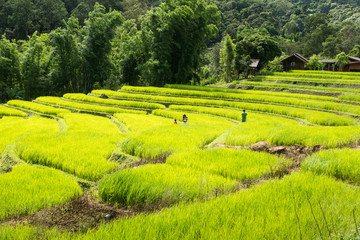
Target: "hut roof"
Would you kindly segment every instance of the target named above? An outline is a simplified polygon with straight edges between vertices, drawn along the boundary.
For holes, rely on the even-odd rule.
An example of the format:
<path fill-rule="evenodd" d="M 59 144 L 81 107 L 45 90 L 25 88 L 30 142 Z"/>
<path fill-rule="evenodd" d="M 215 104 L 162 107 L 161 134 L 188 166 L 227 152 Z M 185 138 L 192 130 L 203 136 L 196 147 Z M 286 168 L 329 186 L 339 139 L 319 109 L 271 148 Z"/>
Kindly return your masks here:
<path fill-rule="evenodd" d="M 292 57 L 295 57 L 302 61 L 302 62 L 307 63 L 308 61 L 306 58 L 301 55 L 297 53 L 296 53 L 292 55 L 280 61 L 282 61 L 282 62 Z"/>

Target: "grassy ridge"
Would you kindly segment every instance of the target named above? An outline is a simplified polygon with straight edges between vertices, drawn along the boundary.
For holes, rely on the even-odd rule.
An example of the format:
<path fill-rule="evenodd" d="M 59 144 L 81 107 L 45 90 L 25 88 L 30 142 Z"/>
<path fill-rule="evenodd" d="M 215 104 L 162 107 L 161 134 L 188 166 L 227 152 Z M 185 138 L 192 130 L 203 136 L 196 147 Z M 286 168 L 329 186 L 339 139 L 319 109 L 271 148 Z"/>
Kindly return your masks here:
<path fill-rule="evenodd" d="M 111 239 L 115 237 L 119 239 L 219 239 L 272 239 L 353 239 L 355 228 L 353 210 L 357 219 L 359 218 L 359 203 L 360 193 L 358 189 L 324 176 L 315 176 L 309 173 L 295 173 L 280 180 L 273 180 L 245 191 L 221 197 L 204 203 L 198 202 L 191 204 L 183 204 L 152 214 L 141 214 L 132 218 L 121 219 L 110 223 L 102 224 L 99 228 L 91 230 L 83 234 L 76 234 L 62 233 L 56 230 L 42 230 L 35 227 L 21 226 L 17 228 L 11 227 L 1 227 L 0 235 L 6 239 L 20 238 L 27 239 L 34 237 L 54 239 L 77 239 L 81 240 L 100 239 Z"/>
<path fill-rule="evenodd" d="M 344 88 L 327 87 L 319 86 L 298 85 L 296 84 L 275 83 L 267 82 L 247 81 L 234 81 L 233 84 L 236 84 L 246 86 L 251 86 L 266 87 L 288 89 L 295 89 L 306 90 L 324 92 L 345 92 L 356 93 L 360 93 L 360 89 Z"/>
<path fill-rule="evenodd" d="M 102 179 L 99 184 L 99 194 L 102 200 L 113 203 L 117 203 L 135 207 L 140 206 L 144 207 L 153 206 L 160 206 L 164 207 L 170 205 L 183 201 L 188 201 L 196 199 L 200 199 L 205 200 L 222 193 L 229 193 L 237 187 L 237 182 L 233 180 L 227 179 L 219 176 L 206 173 L 189 168 L 174 167 L 166 164 L 150 164 L 134 169 L 126 169 L 107 176 Z"/>
<path fill-rule="evenodd" d="M 234 120 L 241 121 L 242 117 L 241 115 L 242 111 L 231 109 L 218 108 L 210 107 L 193 106 L 185 105 L 170 105 L 169 108 L 171 110 L 178 111 L 195 112 L 208 114 L 229 118 Z"/>
<path fill-rule="evenodd" d="M 119 114 L 114 114 L 114 117 L 127 126 L 129 130 L 134 131 L 140 131 L 151 128 L 160 126 L 165 125 L 165 126 L 170 124 L 174 122 L 172 121 L 174 120 L 152 115 L 144 115 L 134 114 L 123 113 Z"/>
<path fill-rule="evenodd" d="M 254 180 L 268 174 L 269 176 L 272 171 L 280 171 L 291 165 L 291 161 L 266 153 L 261 153 L 248 150 L 220 149 L 212 149 L 208 150 L 200 150 L 186 154 L 185 152 L 172 155 L 167 160 L 167 164 L 174 166 L 178 166 L 197 170 L 207 172 L 207 173 L 219 175 L 224 177 L 239 180 Z"/>
<path fill-rule="evenodd" d="M 129 113 L 146 114 L 146 111 L 132 110 L 128 109 L 124 109 L 113 107 L 101 106 L 89 104 L 73 102 L 69 101 L 62 100 L 61 98 L 57 97 L 40 97 L 36 98 L 36 101 L 54 105 L 66 107 L 83 110 L 88 111 L 100 112 L 112 114 L 115 113 Z"/>
<path fill-rule="evenodd" d="M 0 116 L 14 116 L 23 117 L 27 117 L 27 114 L 24 112 L 20 111 L 16 109 L 6 107 L 2 105 L 0 105 Z"/>
<path fill-rule="evenodd" d="M 185 114 L 189 117 L 188 124 L 182 124 L 179 120 L 179 124 L 175 124 L 171 121 L 166 125 L 156 127 L 139 132 L 135 132 L 128 136 L 126 140 L 121 143 L 122 151 L 128 154 L 146 159 L 150 161 L 164 158 L 172 153 L 183 151 L 191 151 L 205 146 L 233 126 L 231 122 L 226 120 L 199 114 Z M 178 112 L 162 110 L 154 110 L 152 114 L 160 116 L 167 117 L 173 119 L 182 119 L 183 112 Z"/>
<path fill-rule="evenodd" d="M 282 72 L 275 72 L 272 74 L 279 75 L 287 75 L 287 74 L 295 76 L 300 76 L 309 77 L 314 76 L 326 78 L 345 78 L 356 79 L 360 79 L 360 74 L 356 72 L 342 72 L 326 71 L 306 70 L 293 70 L 286 73 Z"/>
<path fill-rule="evenodd" d="M 115 148 L 115 144 L 123 139 L 118 129 L 109 119 L 85 114 L 66 114 L 63 116 L 68 126 L 67 131 L 50 134 L 40 134 L 32 135 L 19 139 L 16 144 L 16 149 L 20 157 L 26 161 L 32 163 L 40 164 L 56 168 L 83 178 L 94 180 L 100 179 L 103 175 L 116 169 L 116 164 L 107 160 Z"/>
<path fill-rule="evenodd" d="M 261 141 L 266 141 L 270 144 L 279 145 L 286 145 L 291 146 L 295 144 L 299 144 L 307 146 L 312 146 L 319 144 L 328 147 L 339 147 L 357 143 L 357 142 L 360 137 L 360 127 L 356 126 L 351 127 L 349 126 L 336 127 L 314 126 L 302 126 L 293 120 L 276 118 L 272 116 L 256 115 L 252 113 L 247 116 L 249 118 L 245 124 L 241 124 L 232 129 L 224 140 L 226 144 L 238 146 L 249 145 Z"/>
<path fill-rule="evenodd" d="M 282 97 L 262 95 L 258 95 L 254 92 L 244 94 L 222 93 L 219 94 L 224 95 L 220 98 L 246 101 L 251 101 L 273 103 L 289 105 L 311 108 L 326 110 L 337 111 L 349 113 L 356 114 L 360 115 L 360 107 L 356 106 L 352 106 L 347 104 L 341 104 L 333 102 L 325 101 L 321 101 L 305 99 L 300 99 L 288 97 Z M 170 93 L 174 95 L 196 96 L 209 97 L 217 95 L 219 93 L 211 92 L 197 91 L 179 90 L 159 88 L 149 87 L 128 87 L 126 86 L 122 88 L 128 91 L 148 92 L 155 93 Z M 331 100 L 335 100 L 337 98 L 331 98 Z M 185 94 L 190 93 L 187 95 Z"/>
<path fill-rule="evenodd" d="M 19 100 L 11 100 L 6 103 L 9 105 L 14 106 L 30 110 L 41 113 L 46 114 L 54 115 L 58 115 L 62 113 L 70 113 L 70 111 L 66 109 L 57 108 L 36 103 L 27 101 Z"/>
<path fill-rule="evenodd" d="M 312 95 L 296 94 L 276 92 L 256 91 L 250 91 L 229 89 L 223 88 L 224 90 L 221 91 L 217 90 L 222 88 L 206 87 L 183 85 L 167 85 L 167 88 L 153 87 L 144 87 L 122 86 L 121 91 L 132 92 L 149 93 L 165 95 L 184 96 L 191 97 L 213 98 L 234 100 L 261 101 L 269 102 L 280 101 L 278 102 L 285 101 L 290 104 L 292 102 L 296 103 L 300 99 L 330 101 L 337 99 L 333 97 L 316 96 Z M 169 88 L 174 87 L 176 88 Z"/>
<path fill-rule="evenodd" d="M 309 126 L 303 126 L 291 119 L 286 119 L 275 116 L 271 116 L 249 112 L 246 124 L 241 124 L 235 127 L 229 132 L 224 141 L 224 143 L 231 145 L 250 145 L 260 141 L 267 141 L 271 144 L 280 145 L 289 145 L 300 144 L 309 146 L 313 146 L 319 144 L 329 147 L 337 147 L 352 144 L 356 144 L 358 139 L 360 138 L 360 127 L 347 127 L 349 126 L 339 127 Z M 205 113 L 241 121 L 241 111 L 217 108 L 180 105 L 171 105 L 169 109 Z"/>
<path fill-rule="evenodd" d="M 245 124 L 241 124 L 233 128 L 228 134 L 224 141 L 224 143 L 231 145 L 250 145 L 260 141 L 267 141 L 271 144 L 280 145 L 290 145 L 299 144 L 309 146 L 320 144 L 327 147 L 339 147 L 349 145 L 355 145 L 360 137 L 360 128 L 357 126 L 350 127 L 350 126 L 335 127 L 319 126 L 306 126 L 300 125 L 296 121 L 275 116 L 271 116 L 254 113 L 249 113 L 247 121 Z M 205 113 L 241 121 L 241 111 L 217 108 L 180 105 L 171 105 L 170 109 L 179 111 L 179 110 Z"/>
<path fill-rule="evenodd" d="M 93 103 L 97 103 L 109 105 L 113 105 L 121 107 L 137 108 L 154 109 L 163 109 L 167 108 L 165 106 L 161 104 L 144 102 L 132 101 L 115 100 L 111 99 L 104 99 L 96 97 L 89 96 L 84 94 L 72 94 L 68 93 L 63 96 L 64 98 L 73 100 L 86 102 Z"/>
<path fill-rule="evenodd" d="M 319 96 L 315 95 L 301 94 L 292 93 L 280 92 L 260 91 L 256 90 L 245 90 L 226 88 L 218 87 L 198 86 L 190 85 L 170 84 L 166 84 L 165 86 L 166 88 L 170 88 L 188 90 L 193 90 L 211 92 L 235 93 L 239 94 L 243 93 L 244 94 L 250 94 L 265 95 L 270 96 L 287 97 L 303 99 L 308 99 L 326 101 L 332 101 L 336 99 L 335 97 Z M 241 81 L 236 81 L 239 82 L 243 82 Z"/>
<path fill-rule="evenodd" d="M 357 189 L 323 176 L 315 176 L 311 174 L 303 174 L 295 173 L 280 180 L 273 180 L 246 191 L 242 191 L 237 194 L 225 196 L 205 203 L 196 203 L 188 205 L 182 205 L 164 210 L 159 213 L 146 215 L 140 215 L 130 219 L 119 220 L 109 224 L 105 224 L 95 230 L 91 230 L 84 235 L 80 235 L 75 239 L 110 239 L 114 236 L 121 239 L 238 239 L 240 235 L 242 239 L 312 239 L 329 238 L 338 239 L 342 237 L 347 239 L 353 236 L 354 224 L 353 209 L 359 205 L 358 201 L 360 193 Z M 358 209 L 355 215 L 359 217 Z"/>
<path fill-rule="evenodd" d="M 356 80 L 346 79 L 339 79 L 319 78 L 309 78 L 305 76 L 305 77 L 292 76 L 284 75 L 280 76 L 274 75 L 270 75 L 272 76 L 255 76 L 254 79 L 257 80 L 263 80 L 278 81 L 297 82 L 301 82 L 316 83 L 320 84 L 324 83 L 333 84 L 352 85 L 360 85 L 359 81 L 355 79 Z"/>
<path fill-rule="evenodd" d="M 322 112 L 312 110 L 297 108 L 285 106 L 279 106 L 267 104 L 250 103 L 238 102 L 219 100 L 201 99 L 180 97 L 175 97 L 161 96 L 141 94 L 135 94 L 122 92 L 118 92 L 107 90 L 93 90 L 92 93 L 97 95 L 104 93 L 110 96 L 121 98 L 126 98 L 139 99 L 159 102 L 163 102 L 194 105 L 211 106 L 226 107 L 251 110 L 276 114 L 305 119 L 312 123 L 321 125 L 330 126 L 339 126 L 354 125 L 358 122 L 354 119 L 349 117 L 340 116 L 332 113 Z"/>
<path fill-rule="evenodd" d="M 360 102 L 360 95 L 348 94 L 343 95 L 339 96 L 339 99 L 345 101 L 347 101 Z"/>
<path fill-rule="evenodd" d="M 317 174 L 331 176 L 359 185 L 360 183 L 360 177 L 359 173 L 360 171 L 359 150 L 353 149 L 336 149 L 332 150 L 325 150 L 317 153 L 305 159 L 301 166 L 301 169 L 311 171 Z"/>
<path fill-rule="evenodd" d="M 77 182 L 67 177 L 62 173 L 56 170 L 50 169 L 41 169 L 22 164 L 14 167 L 11 172 L 4 174 L 0 174 L 0 220 L 13 216 L 18 215 L 28 214 L 46 207 L 66 202 L 72 198 L 82 195 L 82 191 Z"/>
<path fill-rule="evenodd" d="M 5 117 L 0 120 L 0 153 L 3 152 L 8 145 L 15 143 L 18 138 L 23 137 L 23 138 L 29 136 L 43 133 L 48 134 L 56 132 L 59 132 L 59 125 L 55 120 L 41 117 L 36 116 L 25 119 L 17 117 Z"/>

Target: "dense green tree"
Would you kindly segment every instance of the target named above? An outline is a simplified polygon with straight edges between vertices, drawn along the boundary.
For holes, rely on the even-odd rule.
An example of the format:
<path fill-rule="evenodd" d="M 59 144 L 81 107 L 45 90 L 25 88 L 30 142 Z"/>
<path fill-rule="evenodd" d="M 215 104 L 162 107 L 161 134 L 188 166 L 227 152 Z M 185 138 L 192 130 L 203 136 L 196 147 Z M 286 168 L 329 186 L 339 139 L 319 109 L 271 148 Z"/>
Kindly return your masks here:
<path fill-rule="evenodd" d="M 35 1 L 35 8 L 34 12 L 36 21 L 36 30 L 42 33 L 46 32 L 48 33 L 52 30 L 61 25 L 67 14 L 67 10 L 66 10 L 64 2 L 60 0 L 44 0 L 40 1 Z"/>
<path fill-rule="evenodd" d="M 287 56 L 284 56 L 280 57 L 276 57 L 271 61 L 268 62 L 264 68 L 263 73 L 268 74 L 266 73 L 278 72 L 282 72 L 283 70 L 283 65 L 281 61 L 282 59 L 286 57 Z"/>
<path fill-rule="evenodd" d="M 325 42 L 322 43 L 322 49 L 323 47 L 322 54 L 324 56 L 330 58 L 335 58 L 337 54 L 338 54 L 341 52 L 339 48 L 339 39 L 332 35 L 328 37 Z"/>
<path fill-rule="evenodd" d="M 249 68 L 252 62 L 251 57 L 250 55 L 237 55 L 236 59 L 235 60 L 235 69 L 238 76 L 240 73 L 244 73 L 244 77 L 247 78 L 248 78 Z"/>
<path fill-rule="evenodd" d="M 9 26 L 6 33 L 11 34 L 11 38 L 21 39 L 25 39 L 33 32 L 35 28 L 34 24 L 35 16 L 35 5 L 33 1 L 25 0 L 10 0 L 6 3 L 7 7 L 8 20 L 7 18 Z"/>
<path fill-rule="evenodd" d="M 235 49 L 235 45 L 232 40 L 230 36 L 231 35 L 226 35 L 222 43 L 222 47 L 220 51 L 220 65 L 223 69 L 225 82 L 230 82 L 231 79 L 234 72 Z"/>
<path fill-rule="evenodd" d="M 42 95 L 48 93 L 51 88 L 48 74 L 49 74 L 51 68 L 49 59 L 52 51 L 52 47 L 50 45 L 50 39 L 48 34 L 37 35 L 37 32 L 35 32 L 26 44 L 25 48 L 26 50 L 23 55 L 21 66 L 21 71 L 24 83 L 25 99 L 30 100 Z"/>
<path fill-rule="evenodd" d="M 96 3 L 93 11 L 89 14 L 89 18 L 85 22 L 84 30 L 85 36 L 82 45 L 81 53 L 83 58 L 82 73 L 83 79 L 80 87 L 85 92 L 91 90 L 96 82 L 101 87 L 110 76 L 113 68 L 113 64 L 110 60 L 109 56 L 112 50 L 111 42 L 116 33 L 116 27 L 120 25 L 123 21 L 123 18 L 120 13 L 116 11 L 112 11 L 108 13 L 105 13 L 105 7 L 97 3 Z"/>
<path fill-rule="evenodd" d="M 360 34 L 359 27 L 353 23 L 349 22 L 345 22 L 339 32 L 337 38 L 339 42 L 339 43 L 338 47 L 341 52 L 349 53 L 353 48 L 356 44 L 360 44 Z"/>
<path fill-rule="evenodd" d="M 13 89 L 21 89 L 22 85 L 20 73 L 20 68 L 19 53 L 17 49 L 17 45 L 14 43 L 12 43 L 3 35 L 0 40 L 0 103 L 13 97 L 8 94 Z"/>
<path fill-rule="evenodd" d="M 320 62 L 321 58 L 321 56 L 319 55 L 315 55 L 311 56 L 309 60 L 305 65 L 305 69 L 312 70 L 321 70 L 322 66 L 323 68 L 323 63 Z"/>
<path fill-rule="evenodd" d="M 336 56 L 335 63 L 339 68 L 339 71 L 343 71 L 344 66 L 345 66 L 350 63 L 350 61 L 348 55 L 347 55 L 343 52 L 340 53 Z"/>
<path fill-rule="evenodd" d="M 303 33 L 305 28 L 305 25 L 302 19 L 298 15 L 292 14 L 290 17 L 290 21 L 289 21 L 284 25 L 283 30 L 283 34 L 286 38 L 297 41 L 299 40 Z"/>
<path fill-rule="evenodd" d="M 354 47 L 349 53 L 350 56 L 359 57 L 360 57 L 360 45 L 355 45 Z"/>
<path fill-rule="evenodd" d="M 113 47 L 111 58 L 112 61 L 115 66 L 115 68 L 110 80 L 107 85 L 111 88 L 113 88 L 121 84 L 136 85 L 148 85 L 148 82 L 141 77 L 140 71 L 141 67 L 151 56 L 150 41 L 147 41 L 148 37 L 145 36 L 145 32 L 141 31 L 138 31 L 137 26 L 135 20 L 126 20 L 122 25 L 117 31 L 117 34 L 112 43 Z"/>
<path fill-rule="evenodd" d="M 50 43 L 53 48 L 51 55 L 51 60 L 53 64 L 50 74 L 51 79 L 53 88 L 57 94 L 61 95 L 67 92 L 78 92 L 82 91 L 81 86 L 81 66 L 82 60 L 80 55 L 78 39 L 78 33 L 80 29 L 77 19 L 73 18 L 69 18 L 68 22 L 65 23 L 65 28 L 59 28 L 51 32 L 50 37 L 51 41 Z"/>
<path fill-rule="evenodd" d="M 248 55 L 252 58 L 256 59 L 260 59 L 260 67 L 265 65 L 268 61 L 272 60 L 276 57 L 281 55 L 281 51 L 278 43 L 275 38 L 270 36 L 268 32 L 264 29 L 258 29 L 247 26 L 247 27 L 239 29 L 236 46 L 236 54 L 237 56 L 235 61 L 240 61 L 243 57 Z"/>
<path fill-rule="evenodd" d="M 143 42 L 151 41 L 151 58 L 141 67 L 142 75 L 149 80 L 150 84 L 161 86 L 167 83 L 187 83 L 193 78 L 196 71 L 200 66 L 200 58 L 201 54 L 206 48 L 205 41 L 217 33 L 217 27 L 212 23 L 218 23 L 220 19 L 219 13 L 215 5 L 208 5 L 205 0 L 194 1 L 188 0 L 169 0 L 160 5 L 159 8 L 154 9 L 148 13 L 142 25 L 142 29 L 145 33 L 144 36 L 149 39 Z"/>

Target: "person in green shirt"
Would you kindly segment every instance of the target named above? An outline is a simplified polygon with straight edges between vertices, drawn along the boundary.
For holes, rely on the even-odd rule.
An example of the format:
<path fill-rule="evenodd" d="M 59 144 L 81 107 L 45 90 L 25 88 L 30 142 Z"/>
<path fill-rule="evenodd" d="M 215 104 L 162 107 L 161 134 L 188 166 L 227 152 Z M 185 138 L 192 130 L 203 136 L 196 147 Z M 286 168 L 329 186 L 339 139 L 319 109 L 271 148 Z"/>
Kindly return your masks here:
<path fill-rule="evenodd" d="M 245 110 L 244 108 L 242 115 L 241 113 L 242 117 L 242 122 L 246 122 L 247 112 L 246 114 Z"/>

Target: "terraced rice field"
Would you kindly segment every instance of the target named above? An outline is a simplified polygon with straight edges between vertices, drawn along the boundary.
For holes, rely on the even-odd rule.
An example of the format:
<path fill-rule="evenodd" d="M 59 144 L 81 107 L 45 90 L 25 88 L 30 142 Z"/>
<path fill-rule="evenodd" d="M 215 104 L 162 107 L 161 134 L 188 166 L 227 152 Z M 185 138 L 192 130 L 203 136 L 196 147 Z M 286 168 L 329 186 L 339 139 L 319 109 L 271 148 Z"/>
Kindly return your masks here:
<path fill-rule="evenodd" d="M 309 71 L 295 71 L 288 73 L 274 73 L 268 76 L 258 76 L 251 80 L 234 82 L 232 88 L 168 85 L 163 88 L 125 86 L 117 91 L 99 89 L 87 94 L 65 94 L 62 98 L 46 96 L 38 98 L 32 102 L 13 100 L 0 106 L 0 239 L 300 239 L 358 239 L 360 228 L 360 173 L 360 113 L 359 74 Z M 248 113 L 246 122 L 242 122 L 243 108 Z M 182 123 L 183 115 L 187 115 L 188 123 Z M 234 87 L 253 88 L 252 90 L 236 89 Z"/>

